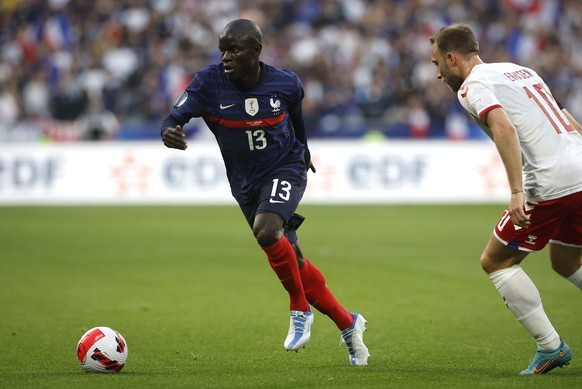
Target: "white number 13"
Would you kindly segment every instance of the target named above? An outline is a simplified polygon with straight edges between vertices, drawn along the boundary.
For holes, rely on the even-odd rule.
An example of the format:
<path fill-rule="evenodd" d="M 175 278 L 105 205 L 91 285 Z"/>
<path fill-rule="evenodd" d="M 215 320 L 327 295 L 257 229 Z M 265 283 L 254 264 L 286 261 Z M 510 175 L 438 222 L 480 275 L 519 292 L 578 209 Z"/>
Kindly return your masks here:
<path fill-rule="evenodd" d="M 290 197 L 291 184 L 287 181 L 280 181 L 280 186 L 279 183 L 279 179 L 273 179 L 273 184 L 271 194 L 271 198 L 274 198 L 276 196 L 286 201 L 288 201 Z"/>
<path fill-rule="evenodd" d="M 265 130 L 260 129 L 253 131 L 248 129 L 246 132 L 248 139 L 249 144 L 249 148 L 251 151 L 256 150 L 260 150 L 265 148 L 267 144 L 267 141 L 265 137 Z"/>

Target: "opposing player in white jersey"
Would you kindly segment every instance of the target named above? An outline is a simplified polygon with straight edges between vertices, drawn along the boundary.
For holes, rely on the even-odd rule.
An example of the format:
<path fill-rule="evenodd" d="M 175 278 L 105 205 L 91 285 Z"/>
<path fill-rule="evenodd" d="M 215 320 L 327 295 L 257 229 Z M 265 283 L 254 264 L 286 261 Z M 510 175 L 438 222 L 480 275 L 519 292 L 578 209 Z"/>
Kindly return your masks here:
<path fill-rule="evenodd" d="M 481 264 L 503 298 L 507 306 L 521 324 L 534 338 L 537 344 L 537 352 L 530 364 L 521 374 L 542 374 L 569 363 L 572 357 L 571 348 L 564 343 L 546 315 L 538 289 L 519 265 L 529 252 L 541 251 L 549 242 L 549 254 L 553 269 L 582 290 L 582 137 L 579 124 L 565 111 L 561 110 L 544 81 L 531 69 L 511 63 L 484 63 L 479 56 L 479 46 L 474 33 L 466 24 L 453 24 L 439 30 L 430 40 L 432 44 L 432 62 L 437 66 L 437 78 L 445 82 L 457 95 L 462 106 L 494 141 L 504 165 L 511 190 L 509 206 L 494 229 L 481 257 Z"/>

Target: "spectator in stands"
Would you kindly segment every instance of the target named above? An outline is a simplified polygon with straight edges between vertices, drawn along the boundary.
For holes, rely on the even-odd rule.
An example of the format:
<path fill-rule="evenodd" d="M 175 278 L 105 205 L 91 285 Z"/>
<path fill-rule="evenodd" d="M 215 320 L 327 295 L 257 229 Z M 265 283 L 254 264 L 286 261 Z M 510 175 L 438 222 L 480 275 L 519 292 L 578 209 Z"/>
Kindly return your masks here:
<path fill-rule="evenodd" d="M 105 140 L 111 140 L 115 138 L 120 128 L 120 123 L 114 113 L 105 109 L 101 100 L 96 98 L 90 100 L 86 111 L 81 114 L 77 120 L 77 124 L 80 139 L 92 141 Z"/>
<path fill-rule="evenodd" d="M 164 112 L 173 105 L 183 87 L 182 82 L 209 62 L 215 62 L 219 55 L 215 38 L 221 22 L 247 16 L 260 22 L 269 40 L 263 57 L 275 66 L 295 71 L 302 79 L 310 97 L 305 102 L 305 119 L 313 137 L 346 136 L 362 136 L 370 126 L 392 136 L 410 137 L 410 126 L 404 118 L 419 110 L 429 113 L 430 123 L 426 137 L 447 137 L 445 127 L 454 111 L 455 101 L 432 76 L 432 69 L 426 69 L 427 38 L 441 25 L 452 20 L 462 21 L 474 27 L 486 48 L 483 55 L 495 61 L 527 62 L 546 80 L 559 98 L 575 117 L 582 117 L 582 26 L 582 2 L 575 0 L 547 1 L 490 0 L 475 2 L 452 0 L 441 2 L 417 2 L 393 0 L 259 0 L 255 1 L 231 0 L 218 1 L 208 0 L 143 0 L 97 1 L 69 0 L 49 1 L 32 0 L 12 3 L 0 14 L 0 34 L 1 60 L 13 69 L 19 101 L 24 89 L 39 71 L 44 71 L 46 87 L 62 96 L 64 83 L 68 88 L 67 98 L 74 108 L 69 112 L 53 111 L 54 118 L 74 120 L 83 110 L 87 97 L 72 92 L 79 87 L 92 95 L 103 94 L 105 106 L 116 114 L 122 122 L 159 122 Z M 26 111 L 19 111 L 18 119 L 26 119 Z M 410 96 L 420 96 L 420 102 Z"/>

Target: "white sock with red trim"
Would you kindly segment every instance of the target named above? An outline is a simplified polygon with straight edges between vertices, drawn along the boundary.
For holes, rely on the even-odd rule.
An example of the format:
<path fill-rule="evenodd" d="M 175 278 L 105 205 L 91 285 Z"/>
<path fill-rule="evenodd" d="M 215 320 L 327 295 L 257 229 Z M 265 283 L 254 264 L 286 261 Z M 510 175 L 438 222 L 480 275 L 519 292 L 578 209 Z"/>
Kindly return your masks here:
<path fill-rule="evenodd" d="M 504 300 L 506 305 L 516 318 L 522 325 L 535 339 L 539 349 L 546 351 L 554 351 L 560 346 L 561 342 L 559 335 L 555 330 L 544 311 L 539 291 L 535 285 L 519 265 L 515 265 L 508 268 L 493 272 L 489 276 L 492 281 Z"/>
<path fill-rule="evenodd" d="M 582 267 L 580 267 L 577 271 L 572 274 L 571 276 L 567 277 L 567 279 L 580 289 L 582 290 Z"/>

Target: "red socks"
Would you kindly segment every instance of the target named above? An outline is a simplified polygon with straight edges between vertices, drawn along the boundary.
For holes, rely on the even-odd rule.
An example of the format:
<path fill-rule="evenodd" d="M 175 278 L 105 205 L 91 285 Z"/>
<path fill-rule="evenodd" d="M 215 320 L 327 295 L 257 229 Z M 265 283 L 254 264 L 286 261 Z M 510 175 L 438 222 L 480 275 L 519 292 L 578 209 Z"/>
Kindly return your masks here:
<path fill-rule="evenodd" d="M 309 304 L 306 299 L 305 292 L 304 292 L 295 252 L 291 244 L 284 235 L 280 240 L 270 246 L 262 248 L 267 255 L 270 265 L 277 275 L 282 284 L 289 294 L 290 298 L 290 310 L 294 310 L 306 312 L 310 312 Z"/>
<path fill-rule="evenodd" d="M 301 278 L 306 297 L 309 303 L 319 311 L 331 318 L 339 329 L 343 330 L 349 327 L 353 324 L 353 317 L 337 300 L 327 286 L 323 275 L 320 270 L 305 258 L 304 265 L 300 270 Z"/>
<path fill-rule="evenodd" d="M 267 255 L 270 265 L 289 294 L 290 298 L 290 310 L 294 310 L 306 312 L 310 311 L 310 304 L 319 311 L 331 318 L 341 331 L 353 325 L 353 317 L 336 299 L 327 286 L 323 275 L 319 269 L 312 264 L 305 258 L 303 267 L 299 269 L 294 248 L 284 235 L 280 240 L 270 246 L 262 248 Z"/>

